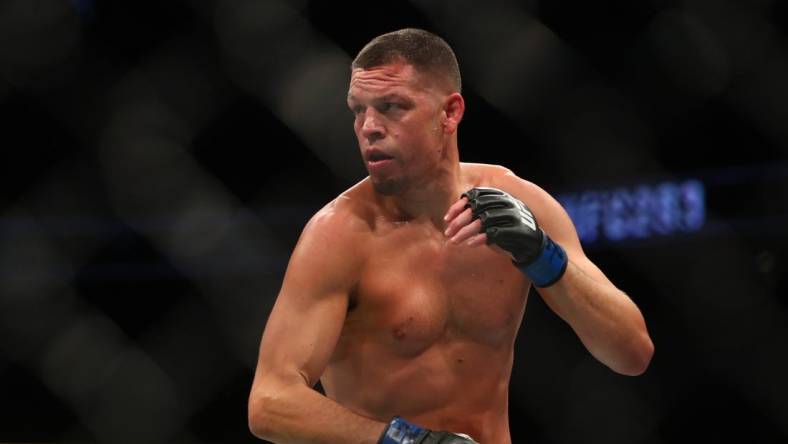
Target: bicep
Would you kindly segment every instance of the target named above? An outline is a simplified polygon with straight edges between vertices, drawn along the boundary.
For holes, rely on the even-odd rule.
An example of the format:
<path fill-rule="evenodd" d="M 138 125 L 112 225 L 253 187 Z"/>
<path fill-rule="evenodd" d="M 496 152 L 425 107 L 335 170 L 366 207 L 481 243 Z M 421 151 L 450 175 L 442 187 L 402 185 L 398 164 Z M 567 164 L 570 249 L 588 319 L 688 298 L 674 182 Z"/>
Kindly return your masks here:
<path fill-rule="evenodd" d="M 332 353 L 341 332 L 347 307 L 347 295 L 339 291 L 320 295 L 299 293 L 283 288 L 279 295 L 269 318 L 261 341 L 256 380 L 270 378 L 283 382 L 299 382 L 311 386 L 316 383 L 323 371 Z"/>
<path fill-rule="evenodd" d="M 320 377 L 330 358 L 341 333 L 347 310 L 354 269 L 357 265 L 354 257 L 341 253 L 347 250 L 342 239 L 314 231 L 304 233 L 292 256 L 280 291 L 263 333 L 255 378 L 255 385 L 265 382 L 315 384 Z"/>

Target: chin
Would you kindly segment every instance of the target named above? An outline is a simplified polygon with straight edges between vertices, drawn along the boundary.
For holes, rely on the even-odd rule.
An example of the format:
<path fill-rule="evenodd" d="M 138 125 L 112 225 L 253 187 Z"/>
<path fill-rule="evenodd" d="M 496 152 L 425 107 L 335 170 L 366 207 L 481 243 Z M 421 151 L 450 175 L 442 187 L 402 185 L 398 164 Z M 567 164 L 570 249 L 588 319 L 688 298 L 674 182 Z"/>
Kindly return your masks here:
<path fill-rule="evenodd" d="M 405 189 L 405 185 L 403 181 L 394 179 L 388 179 L 378 180 L 371 178 L 372 185 L 375 191 L 380 194 L 389 196 L 399 194 Z"/>

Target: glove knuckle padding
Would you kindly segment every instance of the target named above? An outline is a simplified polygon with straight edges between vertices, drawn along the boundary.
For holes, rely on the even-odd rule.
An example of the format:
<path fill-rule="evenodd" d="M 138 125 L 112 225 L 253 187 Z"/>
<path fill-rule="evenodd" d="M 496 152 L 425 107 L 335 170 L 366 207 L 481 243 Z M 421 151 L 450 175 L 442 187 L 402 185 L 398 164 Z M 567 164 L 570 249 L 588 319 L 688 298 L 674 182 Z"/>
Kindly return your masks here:
<path fill-rule="evenodd" d="M 468 200 L 466 207 L 471 208 L 475 216 L 476 216 L 478 212 L 486 209 L 486 205 L 500 203 L 501 199 L 506 193 L 496 189 L 476 187 L 462 194 L 462 197 L 466 197 Z"/>
<path fill-rule="evenodd" d="M 472 201 L 472 211 L 477 212 L 493 209 L 504 208 L 513 208 L 514 204 L 503 196 L 493 195 L 488 195 L 484 196 L 480 196 Z"/>
<path fill-rule="evenodd" d="M 500 195 L 504 193 L 504 192 L 498 189 L 486 187 L 476 187 L 462 194 L 470 199 L 474 199 L 480 196 L 489 195 Z"/>
<path fill-rule="evenodd" d="M 487 243 L 496 245 L 508 251 L 519 261 L 529 262 L 538 255 L 542 245 L 543 233 L 537 225 L 533 215 L 526 205 L 513 196 L 503 191 L 491 188 L 475 188 L 463 194 L 469 198 L 467 206 L 471 208 L 474 218 L 478 218 L 481 222 L 483 232 L 487 234 Z"/>
<path fill-rule="evenodd" d="M 516 223 L 519 217 L 517 210 L 507 209 L 497 209 L 495 210 L 488 210 L 481 214 L 485 217 L 484 218 L 480 217 L 482 224 L 485 228 L 512 225 Z"/>
<path fill-rule="evenodd" d="M 550 286 L 564 275 L 568 261 L 566 254 L 562 247 L 551 240 L 538 225 L 535 216 L 525 204 L 513 196 L 503 191 L 490 188 L 473 188 L 462 195 L 468 198 L 466 207 L 471 208 L 474 219 L 478 218 L 481 223 L 481 231 L 487 235 L 487 244 L 494 244 L 510 253 L 516 266 L 538 286 Z"/>

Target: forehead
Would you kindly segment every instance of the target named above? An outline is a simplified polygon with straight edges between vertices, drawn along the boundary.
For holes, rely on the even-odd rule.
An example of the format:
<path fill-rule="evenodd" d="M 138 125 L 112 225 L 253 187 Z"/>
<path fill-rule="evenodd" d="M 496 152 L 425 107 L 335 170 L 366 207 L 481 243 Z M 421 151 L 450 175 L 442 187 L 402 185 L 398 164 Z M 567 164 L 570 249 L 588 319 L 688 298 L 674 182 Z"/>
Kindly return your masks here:
<path fill-rule="evenodd" d="M 395 62 L 388 64 L 366 69 L 357 68 L 352 71 L 351 76 L 348 94 L 349 98 L 368 94 L 375 95 L 398 91 L 403 92 L 425 90 L 421 77 L 412 65 L 402 62 Z"/>

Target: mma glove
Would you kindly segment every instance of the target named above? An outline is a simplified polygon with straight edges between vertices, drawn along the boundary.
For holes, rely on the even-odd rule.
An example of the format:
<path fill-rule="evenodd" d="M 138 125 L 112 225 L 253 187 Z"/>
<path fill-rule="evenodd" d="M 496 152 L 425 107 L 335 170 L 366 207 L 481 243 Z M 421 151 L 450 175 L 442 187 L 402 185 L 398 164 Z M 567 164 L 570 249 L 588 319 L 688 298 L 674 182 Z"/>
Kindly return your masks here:
<path fill-rule="evenodd" d="M 395 416 L 384 431 L 377 444 L 479 444 L 467 435 L 462 434 L 458 434 L 442 431 L 431 431 L 410 423 L 400 417 Z"/>
<path fill-rule="evenodd" d="M 468 199 L 466 207 L 471 209 L 474 219 L 480 219 L 482 226 L 481 231 L 487 234 L 487 243 L 496 245 L 510 253 L 514 259 L 513 264 L 525 274 L 538 287 L 547 287 L 558 281 L 564 274 L 568 261 L 564 249 L 556 243 L 538 226 L 535 218 L 527 206 L 511 195 L 499 189 L 478 187 L 465 192 L 462 196 Z"/>

